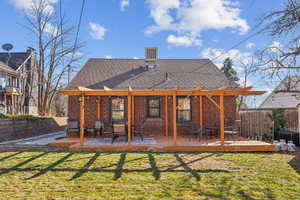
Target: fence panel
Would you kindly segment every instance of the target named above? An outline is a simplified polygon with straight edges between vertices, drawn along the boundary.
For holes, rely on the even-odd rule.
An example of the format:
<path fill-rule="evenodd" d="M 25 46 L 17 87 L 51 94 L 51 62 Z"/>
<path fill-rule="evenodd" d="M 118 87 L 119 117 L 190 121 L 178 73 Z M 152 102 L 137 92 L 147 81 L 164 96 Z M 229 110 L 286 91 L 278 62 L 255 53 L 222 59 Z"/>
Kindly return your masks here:
<path fill-rule="evenodd" d="M 242 110 L 238 112 L 238 120 L 240 120 L 240 125 L 241 135 L 244 137 L 257 136 L 268 135 L 272 135 L 272 122 L 268 114 L 272 114 L 272 110 L 271 109 L 267 110 L 261 109 L 250 109 L 248 110 Z M 286 129 L 297 131 L 299 130 L 298 123 L 298 113 L 297 109 L 287 109 L 285 110 L 284 111 L 284 116 L 286 121 L 285 126 Z"/>

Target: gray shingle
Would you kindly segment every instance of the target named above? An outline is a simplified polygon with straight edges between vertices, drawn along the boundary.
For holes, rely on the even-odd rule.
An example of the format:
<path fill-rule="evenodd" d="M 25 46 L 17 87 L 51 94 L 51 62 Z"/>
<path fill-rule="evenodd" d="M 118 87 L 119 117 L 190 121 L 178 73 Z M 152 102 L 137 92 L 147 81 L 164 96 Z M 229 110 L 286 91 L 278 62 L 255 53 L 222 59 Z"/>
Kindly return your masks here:
<path fill-rule="evenodd" d="M 300 99 L 297 99 L 296 96 L 300 90 L 300 76 L 295 76 L 290 79 L 292 81 L 289 81 L 287 76 L 284 80 L 281 81 L 281 82 L 262 103 L 259 107 L 260 108 L 272 109 L 277 108 L 296 108 L 299 103 L 300 103 Z"/>
<path fill-rule="evenodd" d="M 79 86 L 94 89 L 103 89 L 103 86 L 107 86 L 113 89 L 127 89 L 129 85 L 135 89 L 170 89 L 178 85 L 183 89 L 192 89 L 199 86 L 205 86 L 206 89 L 215 89 L 223 87 L 234 87 L 221 71 L 208 59 L 158 59 L 156 62 L 157 66 L 152 69 L 147 69 L 144 59 L 90 59 L 76 75 L 66 88 L 67 89 L 75 89 Z M 166 79 L 166 74 L 168 74 L 168 79 Z"/>

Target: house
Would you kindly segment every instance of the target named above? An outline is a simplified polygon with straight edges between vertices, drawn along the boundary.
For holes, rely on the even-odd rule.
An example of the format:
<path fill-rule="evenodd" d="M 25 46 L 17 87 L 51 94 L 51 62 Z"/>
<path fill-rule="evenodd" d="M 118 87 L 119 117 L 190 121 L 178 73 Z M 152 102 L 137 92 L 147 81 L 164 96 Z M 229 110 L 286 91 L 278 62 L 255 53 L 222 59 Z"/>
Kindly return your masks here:
<path fill-rule="evenodd" d="M 70 121 L 77 121 L 80 125 L 80 132 L 68 133 L 68 138 L 79 138 L 78 145 L 74 150 L 88 145 L 86 138 L 95 138 L 93 134 L 89 135 L 85 130 L 93 128 L 96 120 L 103 120 L 105 129 L 114 124 L 127 124 L 127 139 L 129 145 L 136 142 L 133 133 L 136 128 L 143 131 L 144 137 L 152 139 L 161 145 L 157 148 L 180 144 L 185 145 L 192 144 L 196 146 L 205 142 L 187 136 L 195 126 L 198 130 L 206 128 L 217 132 L 216 136 L 224 146 L 225 134 L 225 125 L 235 123 L 236 111 L 236 95 L 259 95 L 265 93 L 260 91 L 251 91 L 251 88 L 238 88 L 208 59 L 159 59 L 157 48 L 145 48 L 145 59 L 100 59 L 90 58 L 65 89 L 59 92 L 68 96 L 68 117 Z M 60 145 L 60 141 L 56 141 L 54 145 Z M 117 147 L 120 149 L 129 147 L 125 145 L 124 147 Z M 115 150 L 113 145 L 109 150 Z M 73 143 L 66 139 L 66 143 Z M 104 148 L 101 144 L 98 148 Z"/>
<path fill-rule="evenodd" d="M 0 55 L 0 112 L 3 113 L 15 114 L 20 113 L 37 114 L 37 110 L 36 97 L 37 94 L 36 87 L 32 86 L 36 83 L 35 78 L 35 53 L 32 48 L 28 48 L 25 52 L 1 52 Z"/>
<path fill-rule="evenodd" d="M 298 76 L 291 76 L 293 77 L 286 76 L 279 84 L 266 98 L 261 104 L 258 108 L 265 109 L 273 109 L 282 108 L 287 109 L 294 108 L 296 109 L 300 101 L 300 77 Z"/>

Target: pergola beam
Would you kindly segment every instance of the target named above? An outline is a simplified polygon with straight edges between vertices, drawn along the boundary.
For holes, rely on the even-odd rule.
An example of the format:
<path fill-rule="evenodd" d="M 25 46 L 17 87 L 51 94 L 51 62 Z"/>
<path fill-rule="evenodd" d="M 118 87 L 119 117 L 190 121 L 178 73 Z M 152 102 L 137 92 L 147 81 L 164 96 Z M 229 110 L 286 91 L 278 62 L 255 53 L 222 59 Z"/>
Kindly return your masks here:
<path fill-rule="evenodd" d="M 254 91 L 232 90 L 223 90 L 218 91 L 214 90 L 215 91 L 205 90 L 200 91 L 182 90 L 177 90 L 177 95 L 180 96 L 197 96 L 204 95 L 215 96 L 219 96 L 222 94 L 225 96 L 250 95 L 260 95 L 265 93 L 265 91 Z M 87 96 L 126 96 L 128 95 L 128 91 L 124 90 L 89 90 L 85 91 L 71 90 L 62 90 L 58 92 L 61 94 L 72 96 L 78 96 L 82 94 L 86 95 Z M 173 92 L 169 90 L 152 90 L 154 91 L 148 90 L 132 90 L 131 93 L 134 96 L 172 96 Z"/>
<path fill-rule="evenodd" d="M 217 103 L 210 95 L 204 95 L 217 107 L 220 111 L 220 105 L 218 104 Z"/>

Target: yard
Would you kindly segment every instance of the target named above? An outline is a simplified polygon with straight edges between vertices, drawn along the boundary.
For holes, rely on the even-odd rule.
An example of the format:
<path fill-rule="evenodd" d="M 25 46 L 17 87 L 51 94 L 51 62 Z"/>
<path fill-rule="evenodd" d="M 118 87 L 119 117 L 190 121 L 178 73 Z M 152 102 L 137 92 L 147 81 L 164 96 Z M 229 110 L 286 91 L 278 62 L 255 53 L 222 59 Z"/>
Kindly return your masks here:
<path fill-rule="evenodd" d="M 300 155 L 293 154 L 249 153 L 203 153 L 187 154 L 165 153 L 105 153 L 33 152 L 9 152 L 0 154 L 0 199 L 300 199 Z"/>

